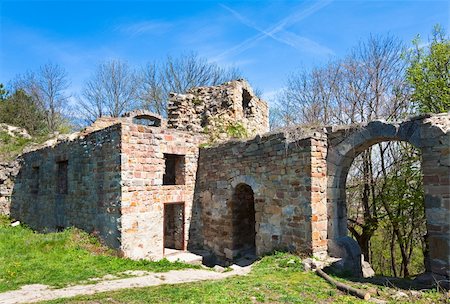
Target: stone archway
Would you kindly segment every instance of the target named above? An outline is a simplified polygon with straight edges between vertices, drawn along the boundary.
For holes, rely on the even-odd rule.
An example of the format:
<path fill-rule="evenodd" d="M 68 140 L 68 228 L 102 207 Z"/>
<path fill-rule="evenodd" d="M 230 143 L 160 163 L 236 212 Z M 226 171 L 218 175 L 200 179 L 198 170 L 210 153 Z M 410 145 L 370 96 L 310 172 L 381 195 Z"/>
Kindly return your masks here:
<path fill-rule="evenodd" d="M 354 158 L 363 151 L 375 144 L 386 141 L 406 141 L 422 151 L 422 159 L 423 185 L 425 193 L 425 207 L 428 235 L 430 246 L 430 270 L 434 273 L 446 276 L 450 275 L 450 187 L 450 115 L 446 114 L 418 117 L 399 123 L 389 123 L 381 121 L 374 121 L 365 125 L 342 127 L 336 130 L 330 130 L 328 137 L 327 169 L 328 175 L 327 197 L 328 227 L 328 239 L 335 239 L 347 235 L 346 184 L 347 175 Z"/>

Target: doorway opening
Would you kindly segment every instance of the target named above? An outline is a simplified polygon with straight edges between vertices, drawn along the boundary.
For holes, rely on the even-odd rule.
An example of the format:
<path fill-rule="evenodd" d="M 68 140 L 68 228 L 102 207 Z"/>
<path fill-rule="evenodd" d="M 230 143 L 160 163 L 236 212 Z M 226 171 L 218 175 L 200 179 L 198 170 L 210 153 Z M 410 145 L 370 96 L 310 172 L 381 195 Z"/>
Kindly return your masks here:
<path fill-rule="evenodd" d="M 176 203 L 164 203 L 164 250 L 167 251 L 166 249 L 181 250 L 185 249 L 184 227 L 185 215 L 185 206 L 184 202 L 180 202 Z"/>
<path fill-rule="evenodd" d="M 426 258 L 428 254 L 428 249 L 426 235 L 427 230 L 426 225 L 423 184 L 421 166 L 421 151 L 415 148 L 410 143 L 399 141 L 390 141 L 376 144 L 367 148 L 354 158 L 353 162 L 348 171 L 346 182 L 346 202 L 347 226 L 349 233 L 358 243 L 364 256 L 365 261 L 369 262 L 376 274 L 398 277 L 408 277 L 415 276 L 425 271 Z"/>
<path fill-rule="evenodd" d="M 232 229 L 233 233 L 232 242 L 232 247 L 235 257 L 243 256 L 249 254 L 255 255 L 256 249 L 256 236 L 255 205 L 254 192 L 248 184 L 240 184 L 236 186 L 231 205 L 232 211 Z"/>

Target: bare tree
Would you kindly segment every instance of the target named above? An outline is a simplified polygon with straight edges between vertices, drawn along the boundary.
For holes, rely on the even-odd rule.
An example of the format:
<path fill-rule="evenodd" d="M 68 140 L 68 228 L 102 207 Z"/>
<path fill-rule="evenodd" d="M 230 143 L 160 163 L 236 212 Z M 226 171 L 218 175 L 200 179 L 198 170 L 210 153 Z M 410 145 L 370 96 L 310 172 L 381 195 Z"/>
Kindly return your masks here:
<path fill-rule="evenodd" d="M 359 43 L 346 58 L 329 63 L 325 66 L 291 75 L 288 80 L 286 89 L 278 100 L 275 112 L 284 125 L 296 123 L 312 125 L 361 123 L 380 118 L 396 119 L 411 113 L 412 107 L 409 101 L 409 92 L 405 76 L 406 62 L 403 58 L 404 47 L 400 41 L 390 36 L 384 37 L 370 36 L 367 40 Z M 348 202 L 348 227 L 351 234 L 358 242 L 366 260 L 371 261 L 371 240 L 380 225 L 379 221 L 388 219 L 390 231 L 395 234 L 392 238 L 393 242 L 398 244 L 402 258 L 402 275 L 408 275 L 408 266 L 413 233 L 411 231 L 416 223 L 423 223 L 423 213 L 416 212 L 408 227 L 399 227 L 398 220 L 403 213 L 401 203 L 391 207 L 386 196 L 387 190 L 382 187 L 392 180 L 393 174 L 412 153 L 397 143 L 384 143 L 371 147 L 362 153 L 355 159 L 347 180 Z M 408 175 L 412 172 L 405 170 Z"/>
<path fill-rule="evenodd" d="M 100 63 L 91 78 L 85 84 L 82 93 L 82 97 L 79 101 L 82 116 L 88 121 L 95 121 L 97 118 L 105 115 L 114 117 L 118 117 L 126 111 L 132 109 L 136 106 L 137 97 L 139 82 L 134 70 L 125 62 L 118 60 L 111 60 Z"/>
<path fill-rule="evenodd" d="M 287 87 L 277 102 L 277 106 L 290 115 L 286 123 L 296 122 L 310 124 L 325 124 L 336 123 L 345 124 L 369 121 L 378 118 L 396 118 L 406 113 L 408 109 L 408 92 L 405 80 L 405 72 L 406 62 L 402 59 L 403 45 L 400 41 L 390 36 L 384 37 L 371 36 L 367 41 L 361 42 L 352 51 L 350 55 L 343 59 L 332 62 L 323 67 L 315 68 L 308 72 L 302 72 L 291 75 L 287 82 Z"/>
<path fill-rule="evenodd" d="M 58 65 L 53 63 L 47 63 L 39 68 L 37 72 L 30 71 L 22 75 L 17 76 L 13 85 L 16 90 L 22 89 L 30 96 L 32 97 L 34 103 L 45 112 L 47 127 L 49 131 L 56 131 L 64 121 L 62 112 L 67 105 L 69 95 L 66 93 L 69 83 L 65 69 Z"/>
<path fill-rule="evenodd" d="M 167 56 L 165 60 L 159 63 L 155 62 L 147 64 L 140 74 L 140 84 L 139 97 L 141 106 L 162 115 L 165 116 L 168 98 L 170 92 L 183 93 L 192 87 L 201 86 L 217 85 L 230 80 L 241 78 L 241 74 L 236 68 L 223 68 L 214 63 L 209 62 L 206 58 L 199 57 L 194 53 L 188 53 L 177 57 Z"/>

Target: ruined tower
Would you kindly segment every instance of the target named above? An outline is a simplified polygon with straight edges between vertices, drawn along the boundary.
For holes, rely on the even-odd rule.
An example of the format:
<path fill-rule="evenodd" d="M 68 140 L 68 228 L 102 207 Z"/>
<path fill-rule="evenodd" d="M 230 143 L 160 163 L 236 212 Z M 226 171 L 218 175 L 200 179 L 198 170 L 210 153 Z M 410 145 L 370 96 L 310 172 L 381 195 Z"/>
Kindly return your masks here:
<path fill-rule="evenodd" d="M 202 87 L 196 87 L 189 90 L 184 94 L 178 94 L 172 93 L 170 97 L 168 111 L 168 127 L 180 130 L 196 132 L 215 132 L 221 138 L 229 137 L 230 133 L 244 131 L 246 137 L 264 133 L 269 130 L 268 109 L 267 103 L 256 96 L 249 84 L 244 80 L 237 80 L 228 82 L 218 86 Z"/>

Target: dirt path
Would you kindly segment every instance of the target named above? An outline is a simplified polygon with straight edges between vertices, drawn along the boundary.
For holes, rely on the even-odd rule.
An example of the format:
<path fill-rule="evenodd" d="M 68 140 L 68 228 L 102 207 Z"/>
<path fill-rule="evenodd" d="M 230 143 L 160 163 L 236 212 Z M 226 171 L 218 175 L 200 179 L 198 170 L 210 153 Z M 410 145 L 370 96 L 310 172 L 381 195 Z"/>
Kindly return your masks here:
<path fill-rule="evenodd" d="M 244 275 L 250 272 L 250 266 L 244 267 L 233 265 L 231 271 L 222 273 L 206 270 L 198 270 L 192 269 L 171 271 L 163 273 L 150 273 L 143 276 L 121 279 L 102 281 L 95 284 L 87 285 L 80 285 L 68 287 L 60 289 L 50 289 L 49 286 L 37 284 L 24 286 L 19 290 L 10 291 L 4 293 L 0 293 L 0 304 L 30 303 L 68 297 L 72 297 L 82 295 L 89 295 L 101 292 L 119 290 L 119 289 L 130 288 L 153 286 L 164 284 L 175 284 L 208 280 L 217 280 L 236 275 Z"/>

